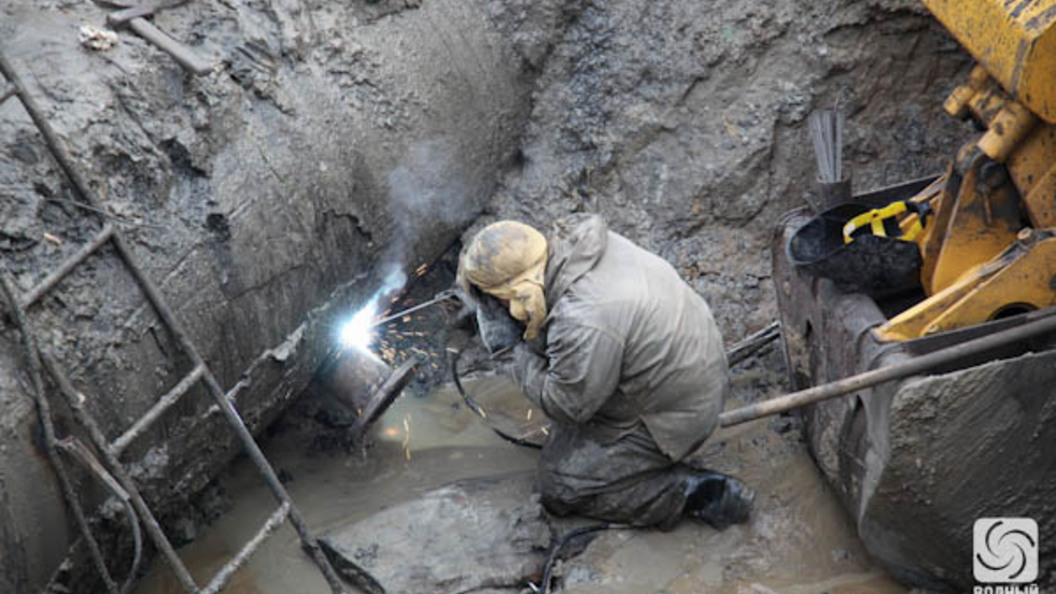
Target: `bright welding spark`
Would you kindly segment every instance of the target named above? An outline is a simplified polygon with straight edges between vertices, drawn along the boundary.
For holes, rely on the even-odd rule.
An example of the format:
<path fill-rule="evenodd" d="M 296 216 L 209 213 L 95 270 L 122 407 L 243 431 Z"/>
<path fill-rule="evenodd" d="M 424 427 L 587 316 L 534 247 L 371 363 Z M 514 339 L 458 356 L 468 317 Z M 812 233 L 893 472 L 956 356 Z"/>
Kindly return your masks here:
<path fill-rule="evenodd" d="M 411 459 L 411 451 L 409 447 L 410 435 L 410 430 L 409 423 L 410 415 L 408 415 L 403 419 L 404 435 L 404 439 L 402 443 L 407 461 L 409 462 Z"/>
<path fill-rule="evenodd" d="M 338 334 L 338 340 L 343 347 L 350 349 L 354 348 L 368 353 L 377 334 L 372 324 L 379 314 L 378 307 L 379 302 L 400 289 L 406 282 L 407 278 L 405 273 L 399 268 L 393 268 L 386 276 L 381 287 L 380 286 L 364 307 L 359 310 L 349 319 L 341 325 Z"/>
<path fill-rule="evenodd" d="M 340 343 L 346 348 L 353 348 L 364 351 L 369 350 L 375 336 L 372 326 L 372 323 L 376 316 L 376 301 L 373 300 L 359 310 L 347 321 L 341 327 L 339 333 Z"/>

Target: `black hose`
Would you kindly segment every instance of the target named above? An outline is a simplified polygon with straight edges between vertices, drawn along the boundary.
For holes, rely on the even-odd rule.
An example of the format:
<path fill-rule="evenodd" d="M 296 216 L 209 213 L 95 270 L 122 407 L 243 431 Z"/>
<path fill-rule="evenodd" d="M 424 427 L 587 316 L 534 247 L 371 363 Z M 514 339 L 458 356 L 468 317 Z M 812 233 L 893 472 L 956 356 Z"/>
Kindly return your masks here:
<path fill-rule="evenodd" d="M 82 442 L 73 437 L 68 437 L 56 443 L 60 449 L 82 464 L 97 481 L 108 489 L 123 505 L 126 516 L 133 538 L 133 559 L 125 581 L 119 590 L 120 594 L 125 594 L 130 591 L 135 582 L 142 559 L 143 543 L 141 529 L 135 510 L 128 494 Z"/>
<path fill-rule="evenodd" d="M 465 403 L 474 413 L 478 414 L 481 418 L 486 419 L 486 415 L 482 409 L 467 393 L 462 384 L 460 375 L 458 371 L 458 363 L 465 348 L 456 351 L 451 358 L 451 369 L 453 380 L 458 391 L 462 397 Z M 489 427 L 501 438 L 515 445 L 535 449 L 542 449 L 541 445 L 519 438 L 510 435 L 493 426 L 489 422 Z"/>
<path fill-rule="evenodd" d="M 540 594 L 548 594 L 550 586 L 552 569 L 553 565 L 561 551 L 572 539 L 583 535 L 610 529 L 619 529 L 632 528 L 632 526 L 620 525 L 613 525 L 606 523 L 584 526 L 572 530 L 561 536 L 552 548 L 548 559 L 544 569 L 540 590 Z"/>

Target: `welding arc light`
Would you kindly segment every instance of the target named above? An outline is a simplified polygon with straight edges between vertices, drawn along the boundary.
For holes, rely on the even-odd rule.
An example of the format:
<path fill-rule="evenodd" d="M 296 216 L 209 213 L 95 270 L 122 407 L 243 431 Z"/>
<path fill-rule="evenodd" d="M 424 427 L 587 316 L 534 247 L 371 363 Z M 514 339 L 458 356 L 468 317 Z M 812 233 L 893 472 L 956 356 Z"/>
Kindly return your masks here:
<path fill-rule="evenodd" d="M 406 282 L 406 276 L 400 268 L 396 267 L 391 269 L 387 275 L 383 284 L 373 295 L 366 305 L 359 310 L 339 327 L 338 341 L 346 349 L 354 348 L 368 353 L 375 336 L 374 327 L 375 329 L 379 302 L 386 300 Z"/>
<path fill-rule="evenodd" d="M 343 347 L 364 350 L 368 350 L 374 337 L 372 322 L 375 317 L 375 302 L 373 301 L 358 311 L 340 327 L 339 340 Z"/>

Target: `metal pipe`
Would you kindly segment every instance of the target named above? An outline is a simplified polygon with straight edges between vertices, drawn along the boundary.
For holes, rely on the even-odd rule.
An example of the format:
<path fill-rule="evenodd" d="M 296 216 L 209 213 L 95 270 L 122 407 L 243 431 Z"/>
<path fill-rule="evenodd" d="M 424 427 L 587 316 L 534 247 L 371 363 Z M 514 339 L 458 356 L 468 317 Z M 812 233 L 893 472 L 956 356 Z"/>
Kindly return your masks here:
<path fill-rule="evenodd" d="M 74 187 L 78 196 L 86 203 L 96 208 L 103 207 L 61 143 L 34 99 L 27 93 L 19 78 L 4 55 L 0 52 L 0 71 L 16 89 L 25 109 L 37 126 L 54 158 Z M 115 232 L 112 238 L 114 247 L 166 327 L 194 366 L 204 365 L 204 361 L 188 335 L 184 332 L 158 289 L 137 264 L 134 256 L 120 234 Z M 207 388 L 253 462 L 257 466 L 278 501 L 290 502 L 288 494 L 236 410 L 211 372 L 207 368 L 202 378 Z M 123 472 L 116 459 L 106 461 L 112 466 L 117 465 L 113 470 L 133 497 L 133 502 L 153 537 L 163 539 L 163 551 L 184 587 L 190 592 L 197 592 L 197 587 L 173 550 L 137 491 L 131 489 L 122 476 Z M 337 594 L 346 593 L 339 578 L 308 529 L 297 508 L 291 504 L 288 516 L 290 521 L 333 592 Z M 93 441 L 107 459 L 111 457 L 105 437 L 91 418 L 82 411 L 81 416 L 95 427 Z M 65 377 L 61 372 L 56 378 Z"/>
<path fill-rule="evenodd" d="M 167 10 L 185 3 L 189 0 L 176 0 L 171 2 L 153 3 L 114 2 L 125 9 L 108 14 L 107 23 L 116 30 L 127 27 L 144 39 L 168 54 L 187 70 L 200 75 L 209 72 L 213 66 L 207 60 L 200 57 L 191 49 L 155 27 L 147 18 L 152 17 L 162 10 Z"/>
<path fill-rule="evenodd" d="M 348 432 L 353 443 L 358 442 L 366 431 L 388 408 L 402 392 L 405 387 L 414 378 L 414 368 L 420 363 L 414 356 L 396 368 L 378 389 L 373 390 L 369 397 L 366 405 Z"/>
<path fill-rule="evenodd" d="M 909 360 L 796 392 L 783 396 L 724 412 L 720 415 L 719 424 L 724 427 L 740 424 L 857 391 L 889 381 L 907 377 L 989 351 L 1019 341 L 1056 331 L 1056 316 L 1049 316 L 1012 328 L 929 353 Z"/>
<path fill-rule="evenodd" d="M 202 380 L 250 459 L 255 465 L 279 503 L 291 503 L 288 518 L 301 540 L 303 546 L 316 563 L 334 594 L 346 594 L 340 580 L 309 530 L 297 507 L 292 505 L 292 501 L 272 467 L 238 413 L 211 371 L 206 367 Z M 178 323 L 174 313 L 164 300 L 156 286 L 142 271 L 135 262 L 134 257 L 120 235 L 115 234 L 113 240 L 118 253 L 168 330 L 194 365 L 204 367 L 205 363 L 190 338 Z"/>
<path fill-rule="evenodd" d="M 774 321 L 766 327 L 752 334 L 731 346 L 726 352 L 728 366 L 732 367 L 747 359 L 768 344 L 781 336 L 781 327 L 780 322 Z"/>
<path fill-rule="evenodd" d="M 182 66 L 195 74 L 201 75 L 207 73 L 212 69 L 212 65 L 200 57 L 191 50 L 175 40 L 157 28 L 143 17 L 132 18 L 128 23 L 129 28 L 138 35 L 169 55 Z"/>

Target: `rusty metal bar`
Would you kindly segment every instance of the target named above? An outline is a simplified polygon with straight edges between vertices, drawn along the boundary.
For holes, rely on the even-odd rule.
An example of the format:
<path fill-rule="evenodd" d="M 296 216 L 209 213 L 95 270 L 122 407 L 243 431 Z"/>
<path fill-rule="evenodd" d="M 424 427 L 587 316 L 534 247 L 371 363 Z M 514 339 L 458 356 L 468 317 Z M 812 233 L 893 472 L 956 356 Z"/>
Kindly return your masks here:
<path fill-rule="evenodd" d="M 114 456 L 120 456 L 130 443 L 136 439 L 147 428 L 151 425 L 186 393 L 202 376 L 205 370 L 204 365 L 197 365 L 193 370 L 164 395 L 142 416 L 127 430 L 111 443 L 110 449 Z"/>
<path fill-rule="evenodd" d="M 60 143 L 58 137 L 44 116 L 42 111 L 32 96 L 28 93 L 20 78 L 4 54 L 0 51 L 0 71 L 16 90 L 24 108 L 40 132 L 57 163 L 74 186 L 78 194 L 92 206 L 100 208 L 99 202 L 91 198 L 91 191 L 86 181 L 77 169 L 73 165 L 72 160 Z"/>
<path fill-rule="evenodd" d="M 67 401 L 77 421 L 86 429 L 93 444 L 103 457 L 108 468 L 128 494 L 135 509 L 155 545 L 165 558 L 173 572 L 184 588 L 190 594 L 197 594 L 199 589 L 133 482 L 117 458 L 109 451 L 106 437 L 95 420 L 84 408 L 84 396 L 78 392 L 52 356 L 47 351 L 40 351 L 40 357 Z"/>
<path fill-rule="evenodd" d="M 125 25 L 133 19 L 153 16 L 155 12 L 163 8 L 171 8 L 175 6 L 160 6 L 156 4 L 148 3 L 144 3 L 139 5 L 129 7 L 110 13 L 107 17 L 107 23 L 113 28 L 118 28 Z"/>
<path fill-rule="evenodd" d="M 781 329 L 780 322 L 775 321 L 766 327 L 750 335 L 744 339 L 733 345 L 726 351 L 728 366 L 732 367 L 748 358 L 763 347 L 780 337 L 781 333 Z"/>
<path fill-rule="evenodd" d="M 199 75 L 209 72 L 212 67 L 207 61 L 201 58 L 191 49 L 160 30 L 146 19 L 162 10 L 169 9 L 184 3 L 187 0 L 177 1 L 162 4 L 149 2 L 132 6 L 110 13 L 107 18 L 108 23 L 113 29 L 129 28 L 145 40 L 153 44 L 159 49 L 167 53 L 187 70 Z"/>
<path fill-rule="evenodd" d="M 283 502 L 280 506 L 268 519 L 251 540 L 247 542 L 239 552 L 221 568 L 208 585 L 202 589 L 201 594 L 215 594 L 222 590 L 233 575 L 252 555 L 269 536 L 285 522 L 291 510 L 291 503 Z"/>
<path fill-rule="evenodd" d="M 45 395 L 39 355 L 35 339 L 29 326 L 23 309 L 19 304 L 16 288 L 8 273 L 5 271 L 0 274 L 0 285 L 23 339 L 28 361 L 28 369 L 33 388 L 36 407 L 44 435 L 44 447 L 46 455 L 57 477 L 64 499 L 72 512 L 82 536 L 87 544 L 93 563 L 111 594 L 118 594 L 119 590 L 108 569 L 98 544 L 91 532 L 86 517 L 78 499 L 72 483 L 58 455 L 55 429 L 52 420 L 50 406 Z"/>
<path fill-rule="evenodd" d="M 910 376 L 987 352 L 1006 345 L 1056 331 L 1056 315 L 1033 320 L 1019 326 L 974 339 L 891 365 L 754 404 L 724 412 L 720 415 L 719 424 L 724 427 L 743 423 L 854 392 L 885 382 Z"/>
<path fill-rule="evenodd" d="M 270 463 L 262 452 L 231 402 L 226 397 L 221 387 L 211 372 L 207 369 L 204 375 L 204 380 L 218 406 L 241 441 L 249 457 L 257 467 L 277 500 L 290 506 L 288 517 L 299 536 L 304 547 L 316 563 L 334 594 L 346 594 L 340 579 L 310 532 L 298 509 L 292 505 L 292 501 Z M 181 342 L 186 344 L 185 350 L 196 363 L 201 363 L 200 355 L 179 328 L 170 326 L 170 330 L 182 337 Z"/>
<path fill-rule="evenodd" d="M 100 233 L 89 243 L 83 246 L 69 258 L 49 274 L 39 283 L 23 296 L 21 306 L 26 309 L 42 297 L 64 278 L 77 266 L 112 239 L 114 231 L 113 226 L 109 223 L 105 223 Z"/>
<path fill-rule="evenodd" d="M 12 85 L 8 85 L 0 94 L 0 104 L 2 104 L 10 98 L 16 94 L 16 88 Z"/>
<path fill-rule="evenodd" d="M 125 581 L 120 590 L 123 594 L 130 591 L 142 560 L 142 532 L 136 515 L 128 494 L 82 442 L 74 437 L 68 437 L 59 442 L 61 448 L 79 461 L 90 471 L 120 500 L 125 509 L 126 515 L 133 538 L 133 559 Z"/>
<path fill-rule="evenodd" d="M 127 501 L 129 498 L 128 494 L 82 442 L 75 437 L 69 436 L 59 441 L 57 445 L 80 462 L 89 470 L 116 496 L 120 499 Z"/>
<path fill-rule="evenodd" d="M 128 23 L 128 27 L 138 35 L 169 55 L 184 68 L 198 75 L 208 73 L 213 66 L 201 58 L 189 48 L 174 39 L 156 27 L 143 17 L 132 18 Z"/>

